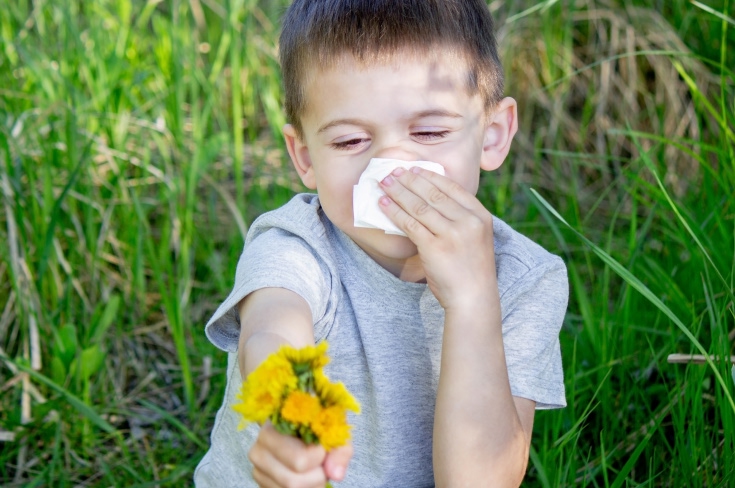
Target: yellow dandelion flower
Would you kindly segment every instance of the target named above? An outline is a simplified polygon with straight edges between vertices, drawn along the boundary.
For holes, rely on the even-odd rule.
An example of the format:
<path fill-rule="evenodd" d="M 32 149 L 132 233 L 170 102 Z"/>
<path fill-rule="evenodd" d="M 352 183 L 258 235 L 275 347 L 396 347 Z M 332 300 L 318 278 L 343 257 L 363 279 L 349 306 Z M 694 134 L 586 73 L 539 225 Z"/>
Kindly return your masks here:
<path fill-rule="evenodd" d="M 233 410 L 241 414 L 242 420 L 237 429 L 242 429 L 247 423 L 252 422 L 263 423 L 277 410 L 281 401 L 280 397 L 275 396 L 266 390 L 262 390 L 256 393 L 249 392 L 247 388 L 242 388 L 240 393 L 236 396 L 241 402 L 232 406 Z"/>
<path fill-rule="evenodd" d="M 311 369 L 316 370 L 321 368 L 328 364 L 329 359 L 326 353 L 328 346 L 325 340 L 316 346 L 307 346 L 300 349 L 296 349 L 287 345 L 282 346 L 277 353 L 294 364 L 301 364 L 308 365 Z"/>
<path fill-rule="evenodd" d="M 350 427 L 347 423 L 346 413 L 344 409 L 336 406 L 332 406 L 323 409 L 312 423 L 311 426 L 312 431 L 317 435 L 320 444 L 327 450 L 344 445 L 350 437 Z"/>
<path fill-rule="evenodd" d="M 296 388 L 297 380 L 290 362 L 281 356 L 275 354 L 270 356 L 253 371 L 248 376 L 242 385 L 241 390 L 237 397 L 242 402 L 233 405 L 233 409 L 242 415 L 244 422 L 254 422 L 263 423 L 281 406 L 284 396 L 290 391 Z M 240 429 L 244 425 L 241 421 Z"/>
<path fill-rule="evenodd" d="M 356 399 L 350 394 L 345 385 L 341 382 L 332 383 L 328 378 L 321 370 L 314 371 L 314 378 L 315 388 L 318 395 L 322 402 L 326 406 L 337 406 L 343 409 L 352 411 L 356 413 L 360 413 L 360 406 Z"/>
<path fill-rule="evenodd" d="M 319 399 L 313 395 L 299 390 L 295 390 L 290 393 L 284 402 L 280 412 L 281 416 L 286 420 L 295 424 L 306 425 L 310 425 L 318 415 L 322 409 Z"/>

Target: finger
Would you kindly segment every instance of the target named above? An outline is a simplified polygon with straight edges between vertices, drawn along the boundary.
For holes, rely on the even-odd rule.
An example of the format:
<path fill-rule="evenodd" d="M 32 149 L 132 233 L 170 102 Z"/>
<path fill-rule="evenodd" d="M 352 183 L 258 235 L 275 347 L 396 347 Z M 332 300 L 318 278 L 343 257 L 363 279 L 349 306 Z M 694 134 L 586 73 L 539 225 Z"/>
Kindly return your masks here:
<path fill-rule="evenodd" d="M 263 471 L 257 467 L 254 467 L 252 474 L 253 478 L 260 488 L 278 488 L 278 484 L 269 476 Z"/>
<path fill-rule="evenodd" d="M 327 478 L 337 481 L 343 480 L 348 466 L 353 454 L 353 447 L 351 443 L 344 446 L 334 449 L 327 454 L 324 464 L 324 468 Z"/>
<path fill-rule="evenodd" d="M 264 448 L 274 455 L 278 461 L 292 471 L 298 473 L 310 471 L 322 465 L 326 454 L 324 448 L 318 445 L 306 445 L 299 439 L 293 437 L 278 433 L 272 425 L 267 424 L 262 427 L 260 435 Z"/>
<path fill-rule="evenodd" d="M 381 188 L 395 205 L 388 205 L 389 202 L 384 199 L 378 201 L 387 210 L 387 214 L 399 228 L 403 229 L 407 235 L 421 238 L 439 234 L 448 226 L 448 220 L 422 198 L 402 184 L 395 176 L 390 175 L 381 182 Z"/>
<path fill-rule="evenodd" d="M 421 242 L 425 242 L 435 236 L 420 222 L 412 217 L 407 213 L 395 202 L 389 196 L 384 196 L 379 199 L 379 204 L 382 210 L 398 228 L 402 230 L 409 238 L 412 241 L 417 245 Z"/>
<path fill-rule="evenodd" d="M 440 191 L 465 208 L 474 211 L 486 210 L 476 196 L 466 190 L 458 183 L 445 176 L 439 174 L 419 167 L 414 167 L 411 171 L 425 179 L 437 187 Z"/>
<path fill-rule="evenodd" d="M 307 471 L 299 472 L 295 472 L 291 470 L 277 459 L 272 452 L 263 449 L 259 451 L 252 450 L 250 458 L 253 463 L 253 478 L 263 487 L 289 487 L 312 488 L 321 488 L 325 485 L 327 478 L 321 465 Z"/>
<path fill-rule="evenodd" d="M 422 173 L 422 169 L 418 167 L 414 167 L 409 171 L 403 172 L 398 178 L 401 184 L 420 197 L 433 208 L 446 218 L 452 221 L 458 220 L 466 214 L 467 209 L 444 191 L 433 181 L 425 176 L 429 174 L 438 176 L 442 176 L 428 170 Z"/>

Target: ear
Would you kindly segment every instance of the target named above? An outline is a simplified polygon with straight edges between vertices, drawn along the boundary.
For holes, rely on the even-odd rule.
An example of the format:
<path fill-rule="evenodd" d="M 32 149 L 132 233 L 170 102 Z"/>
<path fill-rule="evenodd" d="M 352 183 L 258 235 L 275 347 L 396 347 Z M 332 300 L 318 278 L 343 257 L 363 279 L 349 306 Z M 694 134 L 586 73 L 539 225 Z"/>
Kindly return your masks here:
<path fill-rule="evenodd" d="M 291 160 L 303 183 L 309 189 L 316 190 L 316 180 L 311 159 L 309 153 L 308 148 L 297 133 L 296 129 L 290 123 L 283 127 L 282 131 Z"/>
<path fill-rule="evenodd" d="M 512 140 L 518 129 L 517 112 L 517 104 L 515 100 L 509 97 L 502 99 L 490 115 L 485 132 L 485 136 L 481 161 L 481 168 L 488 171 L 494 170 L 501 166 L 509 152 Z"/>

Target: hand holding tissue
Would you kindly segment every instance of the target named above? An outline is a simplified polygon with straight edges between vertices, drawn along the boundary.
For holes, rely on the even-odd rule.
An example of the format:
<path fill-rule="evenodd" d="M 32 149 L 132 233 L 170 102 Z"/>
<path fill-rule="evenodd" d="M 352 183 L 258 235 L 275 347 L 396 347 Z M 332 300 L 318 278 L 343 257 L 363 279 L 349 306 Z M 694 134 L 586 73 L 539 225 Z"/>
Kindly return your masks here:
<path fill-rule="evenodd" d="M 407 170 L 413 167 L 418 167 L 444 175 L 444 168 L 440 164 L 427 161 L 408 161 L 389 159 L 373 158 L 360 177 L 358 184 L 354 186 L 353 197 L 354 227 L 383 229 L 387 234 L 406 236 L 380 209 L 378 201 L 385 193 L 380 189 L 379 182 L 387 176 L 395 169 L 399 167 Z"/>

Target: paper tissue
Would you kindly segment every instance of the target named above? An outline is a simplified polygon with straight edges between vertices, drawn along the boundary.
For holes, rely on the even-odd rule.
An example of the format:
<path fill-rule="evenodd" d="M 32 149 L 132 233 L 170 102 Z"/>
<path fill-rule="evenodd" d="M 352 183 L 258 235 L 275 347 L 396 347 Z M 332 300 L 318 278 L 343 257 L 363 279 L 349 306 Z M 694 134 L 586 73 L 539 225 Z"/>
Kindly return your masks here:
<path fill-rule="evenodd" d="M 391 159 L 373 158 L 361 176 L 357 185 L 354 186 L 353 195 L 354 226 L 364 228 L 375 228 L 384 230 L 388 234 L 406 236 L 382 211 L 379 206 L 378 199 L 385 194 L 380 188 L 379 182 L 392 172 L 395 168 L 401 167 L 407 170 L 413 167 L 418 167 L 444 175 L 444 168 L 440 164 L 427 161 L 408 161 Z"/>

